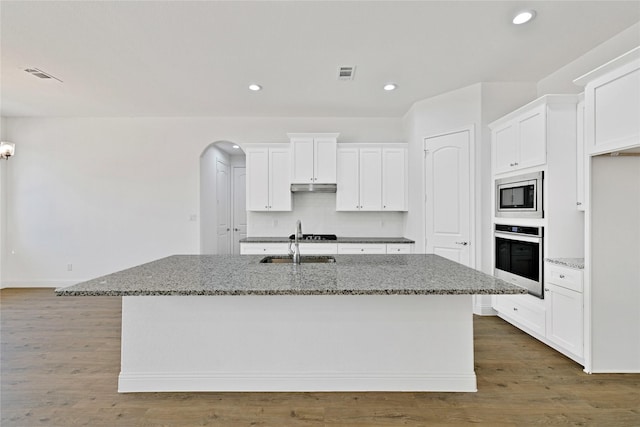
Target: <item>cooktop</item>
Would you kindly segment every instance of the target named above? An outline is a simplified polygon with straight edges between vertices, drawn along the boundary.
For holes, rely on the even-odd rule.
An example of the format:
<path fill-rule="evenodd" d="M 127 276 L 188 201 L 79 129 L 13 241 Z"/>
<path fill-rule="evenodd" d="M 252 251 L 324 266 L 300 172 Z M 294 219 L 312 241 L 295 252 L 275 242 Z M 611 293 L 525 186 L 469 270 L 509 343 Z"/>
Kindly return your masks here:
<path fill-rule="evenodd" d="M 337 240 L 337 236 L 332 234 L 303 234 L 301 241 L 302 240 Z M 296 235 L 292 234 L 289 237 L 290 240 L 294 240 Z"/>

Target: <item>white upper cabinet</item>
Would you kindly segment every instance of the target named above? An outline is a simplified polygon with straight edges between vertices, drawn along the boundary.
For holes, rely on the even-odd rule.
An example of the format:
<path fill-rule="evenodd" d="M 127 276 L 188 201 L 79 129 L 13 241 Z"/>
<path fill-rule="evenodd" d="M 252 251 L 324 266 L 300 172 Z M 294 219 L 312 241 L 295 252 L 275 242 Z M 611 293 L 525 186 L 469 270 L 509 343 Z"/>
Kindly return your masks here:
<path fill-rule="evenodd" d="M 640 46 L 622 56 L 575 80 L 576 84 L 585 84 L 585 147 L 587 154 L 593 154 L 606 153 L 634 147 L 640 144 Z"/>
<path fill-rule="evenodd" d="M 378 211 L 382 210 L 382 148 L 361 148 L 359 155 L 359 210 L 368 211 Z"/>
<path fill-rule="evenodd" d="M 408 150 L 405 148 L 393 148 L 389 147 L 382 150 L 382 209 L 385 211 L 407 211 L 408 187 Z"/>
<path fill-rule="evenodd" d="M 358 211 L 360 206 L 359 189 L 360 178 L 359 175 L 359 148 L 346 148 L 340 147 L 337 151 L 337 180 L 336 205 L 336 210 L 341 211 Z"/>
<path fill-rule="evenodd" d="M 291 142 L 291 155 L 292 159 L 291 178 L 291 183 L 336 183 L 336 167 L 337 133 L 332 133 L 328 134 L 288 134 Z"/>
<path fill-rule="evenodd" d="M 408 157 L 406 144 L 341 144 L 337 151 L 337 178 L 336 211 L 402 211 L 407 209 L 407 163 Z"/>
<path fill-rule="evenodd" d="M 494 174 L 507 172 L 542 165 L 546 162 L 546 105 L 538 105 L 530 109 L 520 109 L 516 115 L 511 114 L 491 124 L 492 131 Z"/>
<path fill-rule="evenodd" d="M 246 193 L 247 200 L 246 207 L 247 211 L 291 211 L 290 172 L 290 153 L 288 144 L 279 144 L 266 147 L 246 146 Z"/>

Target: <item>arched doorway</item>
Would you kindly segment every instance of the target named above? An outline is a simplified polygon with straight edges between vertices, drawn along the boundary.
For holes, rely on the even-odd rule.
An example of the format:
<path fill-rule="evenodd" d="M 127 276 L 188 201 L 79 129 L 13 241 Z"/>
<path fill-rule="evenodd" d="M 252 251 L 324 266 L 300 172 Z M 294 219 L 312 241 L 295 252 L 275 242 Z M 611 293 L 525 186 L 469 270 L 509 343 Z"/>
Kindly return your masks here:
<path fill-rule="evenodd" d="M 245 157 L 244 151 L 238 145 L 228 141 L 216 141 L 207 146 L 200 156 L 200 253 L 205 254 L 239 254 L 239 240 L 246 236 Z"/>

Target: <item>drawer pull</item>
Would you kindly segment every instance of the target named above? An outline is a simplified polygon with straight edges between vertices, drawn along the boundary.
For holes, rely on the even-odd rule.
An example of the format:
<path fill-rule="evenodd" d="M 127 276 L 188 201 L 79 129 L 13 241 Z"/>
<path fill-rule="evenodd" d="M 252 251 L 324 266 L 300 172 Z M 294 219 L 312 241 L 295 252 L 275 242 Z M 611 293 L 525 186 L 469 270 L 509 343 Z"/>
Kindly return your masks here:
<path fill-rule="evenodd" d="M 513 311 L 518 311 L 518 308 L 517 307 L 513 307 Z"/>
<path fill-rule="evenodd" d="M 562 280 L 563 278 L 564 280 L 565 276 L 564 274 L 560 274 L 559 276 Z"/>
<path fill-rule="evenodd" d="M 545 293 L 546 292 L 549 292 L 550 291 L 549 288 L 544 288 Z"/>

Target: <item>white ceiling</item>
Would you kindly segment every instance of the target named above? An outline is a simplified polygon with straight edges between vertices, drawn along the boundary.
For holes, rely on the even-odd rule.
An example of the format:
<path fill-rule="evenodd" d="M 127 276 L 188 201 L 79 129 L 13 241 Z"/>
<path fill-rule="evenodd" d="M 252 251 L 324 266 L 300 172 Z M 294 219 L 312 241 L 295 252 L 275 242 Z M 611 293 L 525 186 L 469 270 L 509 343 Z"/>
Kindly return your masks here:
<path fill-rule="evenodd" d="M 365 116 L 397 117 L 405 114 L 413 102 L 481 81 L 537 81 L 640 20 L 640 1 L 446 1 L 287 1 L 137 1 L 0 1 L 1 34 L 1 115 L 8 116 Z M 537 10 L 536 20 L 517 27 L 510 23 L 513 13 L 528 6 Z M 343 64 L 357 67 L 354 81 L 337 81 L 337 68 Z M 41 80 L 23 71 L 27 67 L 38 67 L 63 81 Z M 400 86 L 395 92 L 383 92 L 382 85 L 391 80 Z M 257 93 L 246 90 L 250 81 L 260 83 L 265 89 Z"/>

